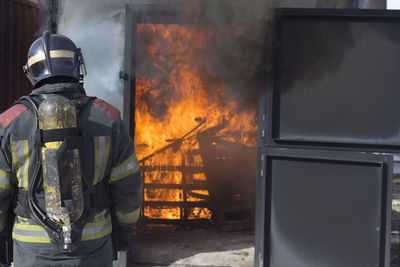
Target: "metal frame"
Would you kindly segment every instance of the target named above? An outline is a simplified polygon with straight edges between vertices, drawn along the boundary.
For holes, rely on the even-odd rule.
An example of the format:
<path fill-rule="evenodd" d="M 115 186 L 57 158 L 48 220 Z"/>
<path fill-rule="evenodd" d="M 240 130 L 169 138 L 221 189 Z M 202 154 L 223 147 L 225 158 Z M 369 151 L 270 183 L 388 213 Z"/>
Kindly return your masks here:
<path fill-rule="evenodd" d="M 182 12 L 182 7 L 166 4 L 127 4 L 125 7 L 125 59 L 124 72 L 120 75 L 124 80 L 124 93 L 123 116 L 125 125 L 129 131 L 132 138 L 134 138 L 135 120 L 135 94 L 136 68 L 135 64 L 136 54 L 136 28 L 138 23 L 145 24 L 206 24 L 211 22 L 205 17 L 194 18 L 185 16 Z M 172 219 L 151 219 L 144 216 L 144 208 L 141 209 L 141 222 L 145 223 L 166 224 L 173 224 L 210 223 L 210 219 L 188 219 L 188 209 L 192 207 L 205 207 L 210 206 L 210 202 L 206 201 L 190 202 L 185 201 L 188 190 L 203 190 L 206 185 L 186 184 L 185 175 L 182 176 L 183 184 L 144 184 L 143 192 L 147 188 L 172 189 L 179 189 L 183 191 L 183 202 L 159 201 L 144 201 L 142 206 L 155 206 L 167 208 L 173 207 L 177 207 L 181 209 L 181 219 L 176 220 Z M 146 171 L 153 171 L 146 167 L 142 169 L 144 177 Z M 198 172 L 194 166 L 191 171 Z M 173 171 L 183 171 L 182 167 L 181 169 Z"/>
<path fill-rule="evenodd" d="M 47 9 L 49 13 L 48 26 L 48 30 L 52 33 L 54 34 L 58 32 L 57 31 L 58 25 L 57 25 L 59 9 L 59 4 L 58 0 L 46 0 L 46 3 Z"/>
<path fill-rule="evenodd" d="M 191 10 L 181 5 L 168 1 L 161 4 L 150 1 L 150 4 L 127 4 L 125 7 L 126 14 L 125 25 L 125 60 L 124 71 L 119 75 L 124 81 L 124 93 L 123 116 L 125 126 L 129 129 L 131 137 L 134 138 L 135 120 L 135 91 L 136 69 L 135 63 L 136 53 L 136 26 L 138 23 L 147 24 L 178 24 L 182 25 L 193 24 L 210 25 L 223 24 L 228 22 L 232 25 L 232 19 L 228 16 L 215 19 L 209 16 L 205 13 L 196 13 L 196 16 L 191 15 Z M 181 207 L 184 213 L 183 220 L 174 220 L 142 219 L 142 222 L 157 223 L 184 223 L 202 221 L 210 221 L 206 219 L 192 219 L 188 220 L 186 209 L 190 207 L 201 207 L 209 203 L 206 201 L 201 201 L 194 203 L 186 202 L 186 193 L 188 190 L 203 189 L 205 185 L 193 185 L 185 183 L 185 177 L 183 176 L 183 185 L 159 185 L 144 184 L 144 188 L 154 188 L 154 186 L 159 186 L 160 189 L 164 188 L 183 189 L 184 203 L 166 202 L 157 202 L 145 201 L 144 205 L 149 206 L 157 204 L 158 205 L 163 204 L 164 207 L 177 206 Z M 213 10 L 207 6 L 214 7 L 216 2 L 212 0 L 200 0 L 197 4 L 206 10 Z M 264 10 L 260 10 L 257 5 L 252 6 L 247 3 L 235 3 L 236 6 L 243 6 L 243 8 L 251 8 L 258 12 L 264 12 Z M 238 19 L 233 22 L 234 25 L 239 24 L 248 24 L 245 19 L 242 21 Z M 230 0 L 222 0 L 220 3 L 232 4 Z M 143 168 L 143 172 L 150 170 Z M 142 208 L 142 215 L 144 214 Z"/>
<path fill-rule="evenodd" d="M 280 73 L 278 69 L 274 66 L 274 71 L 269 76 L 264 75 L 262 83 L 260 102 L 260 113 L 264 112 L 260 118 L 260 123 L 259 123 L 261 138 L 259 145 L 266 146 L 292 147 L 307 148 L 336 149 L 355 151 L 363 150 L 364 151 L 375 151 L 396 152 L 400 153 L 400 145 L 378 145 L 371 143 L 349 143 L 332 140 L 328 142 L 322 141 L 298 140 L 281 138 L 278 131 L 279 127 L 278 123 L 279 109 L 279 89 L 276 82 L 279 78 Z M 359 9 L 355 10 L 343 9 L 277 9 L 276 13 L 275 38 L 273 41 L 275 52 L 270 62 L 264 64 L 272 64 L 277 66 L 279 60 L 277 56 L 280 51 L 278 43 L 280 38 L 279 33 L 280 25 L 280 21 L 284 19 L 291 18 L 313 19 L 318 18 L 322 20 L 342 20 L 365 21 L 388 22 L 396 22 L 400 24 L 400 11 L 394 10 L 367 10 Z"/>
<path fill-rule="evenodd" d="M 301 149 L 275 148 L 265 148 L 260 151 L 259 171 L 257 179 L 257 197 L 256 208 L 257 214 L 256 229 L 255 266 L 270 266 L 269 258 L 270 238 L 271 204 L 271 189 L 272 177 L 271 160 L 277 158 L 281 159 L 308 160 L 326 162 L 340 162 L 346 164 L 362 164 L 376 166 L 381 168 L 382 182 L 381 215 L 380 262 L 379 267 L 389 267 L 390 263 L 390 247 L 391 213 L 391 196 L 392 182 L 393 156 L 377 154 L 356 152 Z"/>
<path fill-rule="evenodd" d="M 123 107 L 123 119 L 126 127 L 129 131 L 132 138 L 134 138 L 135 120 L 135 108 L 136 70 L 136 30 L 136 26 L 138 23 L 147 24 L 183 24 L 196 23 L 196 21 L 190 21 L 186 18 L 183 17 L 178 8 L 171 5 L 163 4 L 125 4 L 125 47 L 124 56 L 125 60 L 124 65 L 124 72 L 119 75 L 124 80 L 123 93 L 124 100 Z"/>
<path fill-rule="evenodd" d="M 125 56 L 124 71 L 119 75 L 124 81 L 123 92 L 124 90 L 123 117 L 126 126 L 130 131 L 131 137 L 134 138 L 134 109 L 130 108 L 135 106 L 135 79 L 136 72 L 134 59 L 136 58 L 136 23 L 155 24 L 210 24 L 223 23 L 227 21 L 230 23 L 242 25 L 247 23 L 245 17 L 242 22 L 239 17 L 232 21 L 229 16 L 219 18 L 219 20 L 212 19 L 206 14 L 197 14 L 192 17 L 189 10 L 185 15 L 185 6 L 180 5 L 171 1 L 166 1 L 161 4 L 156 4 L 149 0 L 149 4 L 125 4 L 125 47 L 124 56 Z M 260 10 L 257 4 L 246 3 L 236 2 L 234 6 L 243 6 L 243 8 L 253 8 L 255 11 L 264 12 L 264 10 Z M 207 10 L 207 6 L 210 6 L 210 11 L 215 5 L 215 0 L 200 0 L 197 4 Z M 232 4 L 231 0 L 220 0 L 218 4 Z"/>

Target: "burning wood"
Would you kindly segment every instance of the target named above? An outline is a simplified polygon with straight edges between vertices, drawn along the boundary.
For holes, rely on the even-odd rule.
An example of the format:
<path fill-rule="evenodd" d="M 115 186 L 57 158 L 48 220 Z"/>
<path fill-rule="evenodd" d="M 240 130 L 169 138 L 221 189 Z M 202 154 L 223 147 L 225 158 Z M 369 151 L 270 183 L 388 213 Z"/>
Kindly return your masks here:
<path fill-rule="evenodd" d="M 250 158 L 255 165 L 256 125 L 256 109 L 241 109 L 239 102 L 231 99 L 223 94 L 224 81 L 204 72 L 204 63 L 213 56 L 209 48 L 209 37 L 217 33 L 212 27 L 197 25 L 172 25 L 138 24 L 137 42 L 136 83 L 135 140 L 139 161 L 143 171 L 145 184 L 144 195 L 144 216 L 153 219 L 211 219 L 213 206 L 224 198 L 227 203 L 236 195 L 240 195 L 239 199 L 247 194 L 246 185 L 252 186 L 253 180 L 242 182 L 250 177 L 255 179 L 253 173 L 248 173 L 248 167 L 255 171 L 255 166 L 250 166 L 243 157 Z"/>

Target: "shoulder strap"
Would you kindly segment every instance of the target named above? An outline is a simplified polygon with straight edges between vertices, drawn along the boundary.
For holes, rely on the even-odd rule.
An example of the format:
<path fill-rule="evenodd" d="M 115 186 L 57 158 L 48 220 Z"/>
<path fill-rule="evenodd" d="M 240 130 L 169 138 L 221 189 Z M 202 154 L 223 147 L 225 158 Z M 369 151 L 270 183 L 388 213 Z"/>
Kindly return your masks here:
<path fill-rule="evenodd" d="M 29 96 L 23 96 L 18 99 L 19 100 L 13 101 L 15 102 L 11 105 L 13 106 L 17 104 L 22 104 L 24 105 L 35 114 L 36 118 L 38 117 L 38 109 L 37 105 L 34 101 L 32 97 L 28 95 Z"/>
<path fill-rule="evenodd" d="M 93 100 L 97 98 L 98 97 L 87 96 L 83 96 L 77 99 L 73 99 L 71 100 L 76 109 L 78 114 L 76 115 L 79 115 L 80 111 L 87 105 L 93 101 Z"/>
<path fill-rule="evenodd" d="M 37 118 L 38 114 L 38 107 L 33 98 L 33 97 L 29 96 L 22 96 L 11 105 L 13 106 L 17 104 L 22 104 L 24 105 L 36 115 Z M 97 99 L 97 97 L 89 96 L 82 96 L 82 97 L 75 99 L 71 99 L 71 101 L 78 111 L 91 102 L 96 99 Z"/>

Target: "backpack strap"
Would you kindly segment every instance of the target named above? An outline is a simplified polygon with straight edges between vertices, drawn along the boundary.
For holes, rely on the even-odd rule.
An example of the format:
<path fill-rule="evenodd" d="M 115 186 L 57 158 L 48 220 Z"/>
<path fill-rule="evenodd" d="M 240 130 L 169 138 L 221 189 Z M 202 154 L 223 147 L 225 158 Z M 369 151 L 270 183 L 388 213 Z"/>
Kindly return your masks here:
<path fill-rule="evenodd" d="M 23 96 L 21 97 L 12 104 L 12 106 L 19 104 L 21 104 L 25 106 L 30 110 L 38 117 L 38 105 L 37 105 L 32 97 L 28 95 L 29 96 Z"/>

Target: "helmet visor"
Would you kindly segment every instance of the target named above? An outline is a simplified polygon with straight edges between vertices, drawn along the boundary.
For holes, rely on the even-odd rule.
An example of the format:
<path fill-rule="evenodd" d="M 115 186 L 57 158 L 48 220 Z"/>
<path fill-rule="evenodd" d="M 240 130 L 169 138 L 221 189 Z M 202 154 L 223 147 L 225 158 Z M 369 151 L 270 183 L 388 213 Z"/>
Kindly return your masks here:
<path fill-rule="evenodd" d="M 51 66 L 51 71 L 48 67 L 44 53 L 39 53 L 32 57 L 28 59 L 29 72 L 32 78 L 39 79 L 45 76 L 51 75 L 52 76 L 67 76 L 74 77 L 78 75 L 79 67 L 76 60 L 74 51 L 62 50 L 51 50 L 50 53 L 50 57 L 49 62 Z"/>
<path fill-rule="evenodd" d="M 76 76 L 76 71 L 79 70 L 75 60 L 73 59 L 75 58 L 53 58 L 51 59 L 52 69 L 52 74 L 57 75 L 62 75 L 74 77 Z"/>
<path fill-rule="evenodd" d="M 46 61 L 40 61 L 34 64 L 30 67 L 30 73 L 33 78 L 36 78 L 41 76 L 48 75 L 49 73 L 49 69 L 48 69 Z"/>

